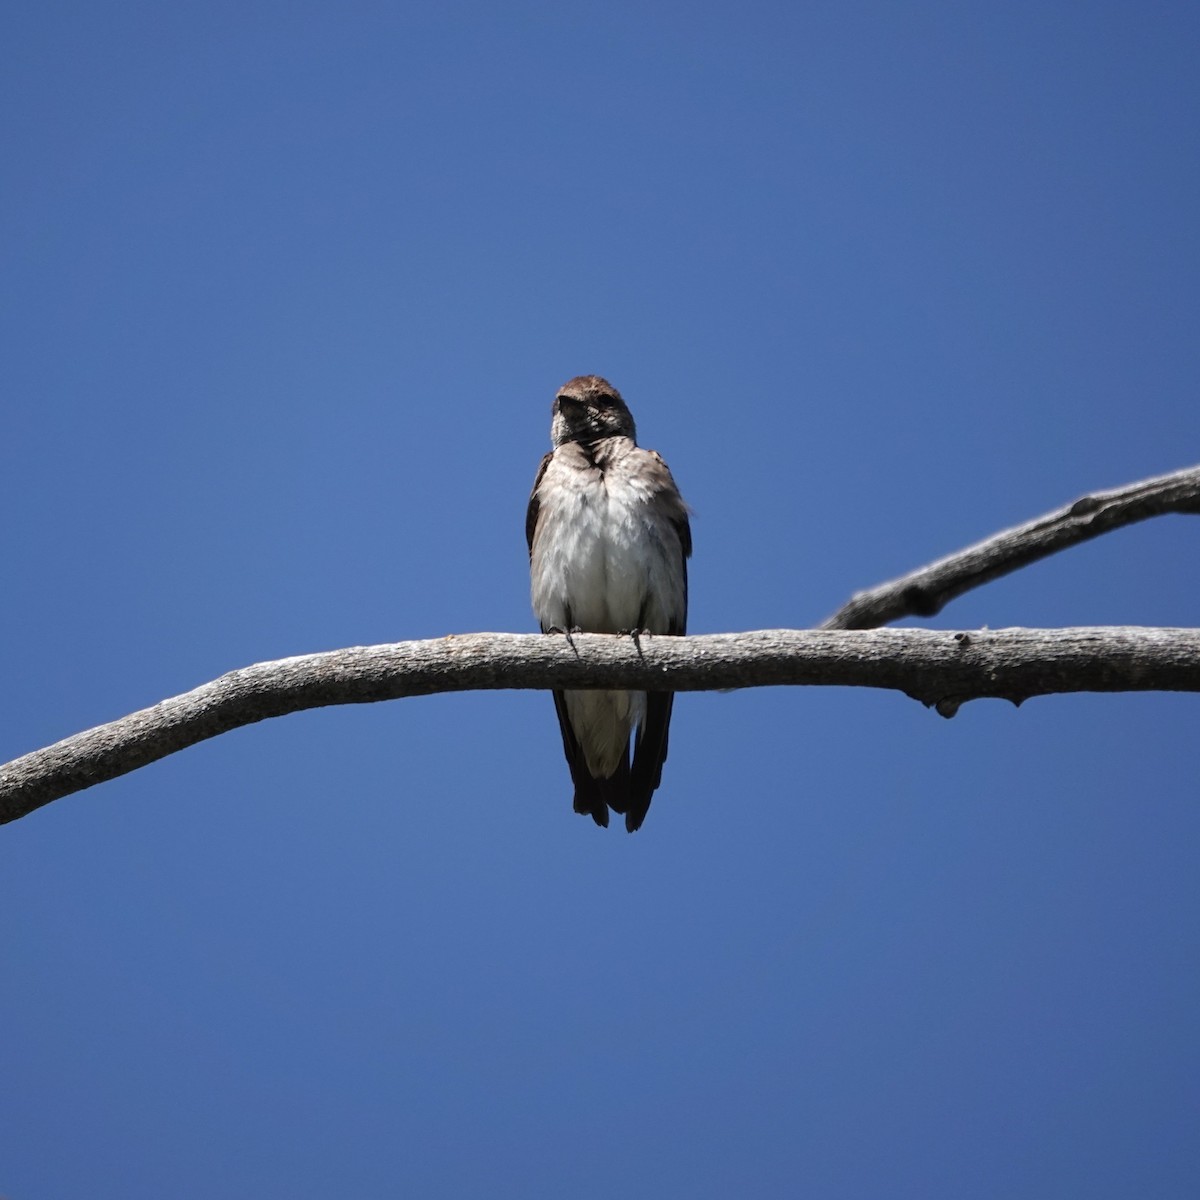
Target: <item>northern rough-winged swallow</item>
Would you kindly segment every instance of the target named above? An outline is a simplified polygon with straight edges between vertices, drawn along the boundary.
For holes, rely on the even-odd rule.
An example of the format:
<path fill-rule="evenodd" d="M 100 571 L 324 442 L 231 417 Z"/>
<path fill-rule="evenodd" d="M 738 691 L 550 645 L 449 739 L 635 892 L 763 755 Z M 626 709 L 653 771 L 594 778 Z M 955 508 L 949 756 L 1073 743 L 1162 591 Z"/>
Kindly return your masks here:
<path fill-rule="evenodd" d="M 544 632 L 685 634 L 687 612 L 687 559 L 692 551 L 688 510 L 666 465 L 658 453 L 637 447 L 634 418 L 616 389 L 599 376 L 579 376 L 562 386 L 552 406 L 552 451 L 542 459 L 527 509 L 526 532 L 530 556 L 532 605 Z M 666 760 L 672 692 L 554 691 L 554 700 L 574 787 L 574 810 L 607 827 L 609 807 L 624 816 L 629 833 L 641 826 Z M 630 764 L 630 741 L 635 725 L 637 732 Z"/>

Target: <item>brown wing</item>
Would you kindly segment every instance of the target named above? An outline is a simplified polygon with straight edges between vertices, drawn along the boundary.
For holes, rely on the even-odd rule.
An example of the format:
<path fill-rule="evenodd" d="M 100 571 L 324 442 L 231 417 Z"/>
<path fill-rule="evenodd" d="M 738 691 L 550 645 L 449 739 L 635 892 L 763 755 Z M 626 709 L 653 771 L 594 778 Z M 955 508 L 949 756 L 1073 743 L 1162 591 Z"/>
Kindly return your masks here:
<path fill-rule="evenodd" d="M 655 495 L 656 502 L 664 507 L 666 516 L 678 538 L 682 553 L 682 557 L 679 566 L 682 576 L 684 601 L 683 610 L 676 620 L 672 620 L 668 633 L 679 637 L 686 633 L 688 584 L 687 573 L 687 559 L 692 555 L 692 541 L 689 518 L 689 510 L 681 495 L 670 471 L 662 457 L 656 451 L 648 451 L 662 471 L 658 474 Z"/>
<path fill-rule="evenodd" d="M 668 753 L 669 727 L 673 704 L 673 692 L 648 692 L 646 702 L 646 715 L 638 729 L 631 770 L 629 810 L 626 814 L 626 827 L 629 832 L 637 830 L 645 818 L 654 792 L 660 784 L 662 769 Z M 668 518 L 678 538 L 681 550 L 679 569 L 682 573 L 684 605 L 678 619 L 672 621 L 668 633 L 680 637 L 686 633 L 687 615 L 687 559 L 691 556 L 692 546 L 688 510 L 665 463 L 656 452 L 651 452 L 664 471 L 658 500 L 668 505 Z"/>
<path fill-rule="evenodd" d="M 527 547 L 531 558 L 534 539 L 540 507 L 538 493 L 541 482 L 553 455 L 552 451 L 546 454 L 541 461 L 533 486 L 527 509 L 526 520 L 526 529 Z"/>

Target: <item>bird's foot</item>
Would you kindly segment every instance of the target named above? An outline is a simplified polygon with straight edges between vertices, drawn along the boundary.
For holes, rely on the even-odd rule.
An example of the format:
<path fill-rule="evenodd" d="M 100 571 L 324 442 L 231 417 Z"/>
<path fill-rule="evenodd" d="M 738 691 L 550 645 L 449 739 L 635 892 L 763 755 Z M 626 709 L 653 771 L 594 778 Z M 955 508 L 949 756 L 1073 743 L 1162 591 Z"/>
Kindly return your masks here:
<path fill-rule="evenodd" d="M 641 636 L 652 636 L 652 631 L 645 628 L 633 628 L 629 629 L 623 629 L 618 631 L 618 636 L 629 636 L 633 641 L 640 659 L 643 657 L 641 642 Z"/>
<path fill-rule="evenodd" d="M 551 626 L 542 631 L 547 634 L 559 634 L 565 636 L 568 644 L 574 653 L 578 654 L 573 638 L 574 634 L 583 632 L 579 626 L 575 625 L 569 629 L 559 626 Z"/>

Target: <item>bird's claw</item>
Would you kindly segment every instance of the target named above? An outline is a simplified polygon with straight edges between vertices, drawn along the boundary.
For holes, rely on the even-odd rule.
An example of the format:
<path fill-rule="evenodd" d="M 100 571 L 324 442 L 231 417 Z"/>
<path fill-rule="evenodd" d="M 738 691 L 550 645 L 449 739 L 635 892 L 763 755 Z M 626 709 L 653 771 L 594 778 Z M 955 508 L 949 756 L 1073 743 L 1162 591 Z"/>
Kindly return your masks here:
<path fill-rule="evenodd" d="M 573 638 L 574 634 L 583 632 L 581 628 L 577 625 L 573 626 L 570 629 L 555 625 L 545 629 L 543 633 L 550 634 L 560 634 L 564 636 L 572 651 L 578 654 Z"/>
<path fill-rule="evenodd" d="M 618 630 L 618 636 L 630 636 L 640 657 L 642 656 L 641 636 L 652 636 L 652 631 L 645 628 L 636 628 Z"/>

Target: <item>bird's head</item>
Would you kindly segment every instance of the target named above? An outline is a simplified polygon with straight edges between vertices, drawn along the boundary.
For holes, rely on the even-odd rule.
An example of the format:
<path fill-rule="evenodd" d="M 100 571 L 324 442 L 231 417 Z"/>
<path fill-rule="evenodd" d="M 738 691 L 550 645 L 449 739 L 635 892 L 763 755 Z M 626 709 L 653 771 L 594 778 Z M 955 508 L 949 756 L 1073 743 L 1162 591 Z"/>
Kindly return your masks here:
<path fill-rule="evenodd" d="M 630 412 L 617 389 L 600 376 L 588 375 L 573 378 L 560 388 L 552 406 L 552 440 L 555 447 L 571 442 L 588 443 L 611 437 L 626 437 L 636 440 L 635 424 Z"/>

